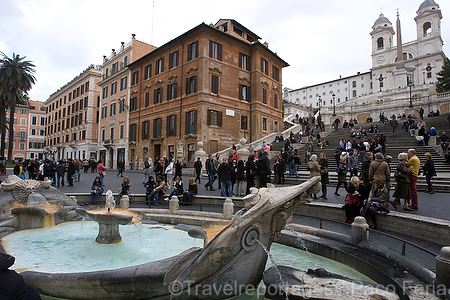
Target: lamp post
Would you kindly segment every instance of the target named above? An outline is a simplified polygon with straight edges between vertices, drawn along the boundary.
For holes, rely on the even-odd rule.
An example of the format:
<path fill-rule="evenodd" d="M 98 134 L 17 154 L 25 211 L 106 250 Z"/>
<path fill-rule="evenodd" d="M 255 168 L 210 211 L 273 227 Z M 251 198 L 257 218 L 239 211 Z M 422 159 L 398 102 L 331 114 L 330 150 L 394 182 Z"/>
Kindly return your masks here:
<path fill-rule="evenodd" d="M 413 108 L 412 97 L 412 88 L 414 85 L 410 78 L 408 76 L 408 84 L 410 91 L 410 98 L 409 96 L 410 100 L 409 98 L 410 101 L 409 108 Z"/>
<path fill-rule="evenodd" d="M 333 92 L 332 96 L 333 108 L 333 116 L 336 116 L 335 109 L 335 95 Z"/>
<path fill-rule="evenodd" d="M 384 79 L 382 74 L 381 73 L 378 79 L 380 83 L 380 93 L 382 90 L 382 84 L 384 83 L 382 83 Z"/>

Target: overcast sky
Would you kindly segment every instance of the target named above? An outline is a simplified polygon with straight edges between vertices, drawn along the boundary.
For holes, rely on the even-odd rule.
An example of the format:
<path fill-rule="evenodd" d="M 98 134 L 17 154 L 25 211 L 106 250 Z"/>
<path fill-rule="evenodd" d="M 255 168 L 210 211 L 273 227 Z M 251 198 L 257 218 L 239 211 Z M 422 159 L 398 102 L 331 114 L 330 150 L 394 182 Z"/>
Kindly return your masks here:
<path fill-rule="evenodd" d="M 417 10 L 423 0 L 278 0 L 230 0 L 226 1 L 204 0 L 126 0 L 0 0 L 0 50 L 11 57 L 13 52 L 35 63 L 37 83 L 29 93 L 32 100 L 45 101 L 54 92 L 77 76 L 90 64 L 101 64 L 103 55 L 109 56 L 112 48 L 119 49 L 121 41 L 128 42 L 134 32 L 138 40 L 160 46 L 201 23 L 214 24 L 220 19 L 234 19 L 261 37 L 261 42 L 267 41 L 271 50 L 275 52 L 291 66 L 283 69 L 283 86 L 294 89 L 355 74 L 368 71 L 371 67 L 371 27 L 381 12 L 395 25 L 397 8 L 400 13 L 403 43 L 416 40 L 416 28 L 414 19 Z M 435 0 L 442 12 L 441 31 L 444 43 L 444 52 L 449 57 L 450 49 L 445 43 L 450 43 L 450 16 L 450 0 Z"/>

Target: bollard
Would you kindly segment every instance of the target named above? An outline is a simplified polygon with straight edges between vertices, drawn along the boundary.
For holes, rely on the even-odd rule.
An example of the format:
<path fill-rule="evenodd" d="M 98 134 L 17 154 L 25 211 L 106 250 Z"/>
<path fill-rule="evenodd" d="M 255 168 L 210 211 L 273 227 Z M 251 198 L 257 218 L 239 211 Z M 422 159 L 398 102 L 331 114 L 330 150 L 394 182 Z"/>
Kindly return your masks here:
<path fill-rule="evenodd" d="M 363 217 L 357 216 L 351 226 L 351 241 L 352 245 L 356 245 L 362 241 L 367 240 L 369 237 L 367 230 L 370 226 L 366 223 L 366 219 Z"/>
<path fill-rule="evenodd" d="M 224 219 L 231 219 L 234 214 L 234 204 L 231 199 L 232 198 L 227 198 L 224 203 L 223 206 L 223 215 Z"/>
<path fill-rule="evenodd" d="M 450 246 L 445 246 L 441 248 L 440 253 L 436 258 L 436 273 L 435 288 L 439 295 L 443 295 L 443 299 L 450 299 L 450 290 L 449 292 L 450 284 Z"/>
<path fill-rule="evenodd" d="M 120 199 L 120 208 L 124 209 L 128 209 L 129 207 L 129 196 L 127 195 L 123 195 Z"/>
<path fill-rule="evenodd" d="M 169 201 L 169 210 L 170 214 L 176 214 L 179 209 L 179 201 L 177 196 L 175 194 L 174 197 L 173 195 Z"/>

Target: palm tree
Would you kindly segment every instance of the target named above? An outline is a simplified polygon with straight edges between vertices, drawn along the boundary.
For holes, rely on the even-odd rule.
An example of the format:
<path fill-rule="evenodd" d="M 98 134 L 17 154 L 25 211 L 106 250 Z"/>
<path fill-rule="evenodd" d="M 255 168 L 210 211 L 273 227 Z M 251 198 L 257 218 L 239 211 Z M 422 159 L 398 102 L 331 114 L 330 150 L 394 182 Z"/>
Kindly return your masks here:
<path fill-rule="evenodd" d="M 0 90 L 4 90 L 4 93 L 9 93 L 9 103 L 10 114 L 9 135 L 8 160 L 12 162 L 12 151 L 14 140 L 14 131 L 13 133 L 15 105 L 18 100 L 18 95 L 27 94 L 35 82 L 36 78 L 34 76 L 36 66 L 29 61 L 25 61 L 25 56 L 23 57 L 13 54 L 12 58 L 7 57 L 4 53 L 0 53 L 4 56 L 0 61 Z M 4 126 L 5 122 L 0 125 Z"/>

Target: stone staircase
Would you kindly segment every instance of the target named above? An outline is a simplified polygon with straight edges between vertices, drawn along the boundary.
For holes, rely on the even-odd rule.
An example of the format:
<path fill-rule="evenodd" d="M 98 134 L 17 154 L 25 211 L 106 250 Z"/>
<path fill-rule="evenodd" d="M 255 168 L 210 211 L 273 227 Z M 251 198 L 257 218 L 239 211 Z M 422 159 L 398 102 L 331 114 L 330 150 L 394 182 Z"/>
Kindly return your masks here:
<path fill-rule="evenodd" d="M 393 171 L 398 163 L 397 157 L 399 153 L 404 152 L 411 148 L 416 149 L 416 152 L 422 164 L 425 160 L 424 153 L 430 152 L 434 161 L 436 170 L 438 176 L 432 180 L 435 191 L 442 192 L 450 192 L 450 166 L 444 163 L 445 161 L 443 157 L 437 149 L 439 150 L 439 146 L 432 147 L 430 139 L 429 146 L 419 146 L 416 140 L 401 128 L 403 121 L 400 119 L 398 131 L 394 134 L 390 125 L 385 125 L 376 122 L 370 123 L 357 123 L 354 128 L 365 128 L 367 133 L 370 125 L 378 125 L 380 133 L 385 135 L 387 139 L 386 153 L 393 157 L 390 166 Z M 336 162 L 334 157 L 334 153 L 340 139 L 350 139 L 351 128 L 342 128 L 342 126 L 336 131 L 331 131 L 328 135 L 322 134 L 322 137 L 326 138 L 329 142 L 329 146 L 324 148 L 314 147 L 313 154 L 319 155 L 321 152 L 325 153 L 329 161 L 330 179 L 330 185 L 334 187 L 337 183 Z M 447 114 L 436 117 L 428 117 L 424 118 L 427 128 L 434 126 L 439 133 L 446 130 L 450 133 L 449 123 L 446 120 Z M 299 181 L 303 181 L 308 178 L 309 171 L 306 170 L 307 165 L 304 161 L 304 144 L 292 144 L 291 146 L 299 149 L 302 156 L 302 163 L 299 167 Z M 425 177 L 421 175 L 418 180 L 417 186 L 419 191 L 427 191 Z M 284 143 L 274 144 L 274 150 L 271 156 L 272 158 L 284 145 Z M 286 175 L 286 183 L 296 183 L 295 177 Z M 367 138 L 373 139 L 374 134 L 368 134 Z M 390 181 L 395 183 L 394 177 Z"/>

